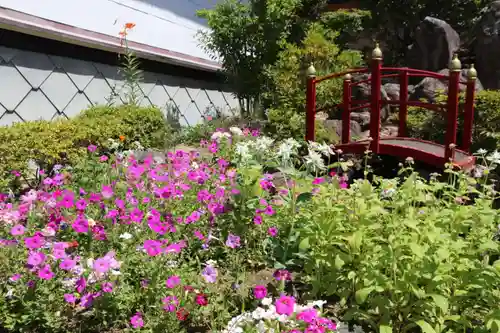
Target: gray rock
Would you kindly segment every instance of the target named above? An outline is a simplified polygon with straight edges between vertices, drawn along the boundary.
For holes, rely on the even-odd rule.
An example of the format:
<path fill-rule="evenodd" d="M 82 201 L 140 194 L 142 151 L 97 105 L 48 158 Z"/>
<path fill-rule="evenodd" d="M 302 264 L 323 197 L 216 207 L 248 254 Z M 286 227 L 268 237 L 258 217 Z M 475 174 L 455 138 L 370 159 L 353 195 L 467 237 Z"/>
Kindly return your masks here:
<path fill-rule="evenodd" d="M 439 69 L 446 68 L 451 60 L 454 53 L 458 52 L 460 45 L 460 38 L 457 32 L 446 22 L 442 20 L 427 16 L 420 24 L 415 32 L 415 42 L 409 46 L 409 51 L 407 57 L 407 61 L 408 67 L 433 71 L 438 71 Z"/>
<path fill-rule="evenodd" d="M 448 93 L 448 80 L 444 81 L 430 77 L 426 77 L 418 84 L 414 87 L 413 91 L 410 95 L 410 100 L 426 100 L 430 102 L 435 102 L 435 99 L 439 92 Z M 476 92 L 484 90 L 481 80 L 477 79 L 475 88 Z M 460 76 L 460 81 L 467 81 L 467 69 L 462 69 Z M 441 74 L 449 75 L 449 69 L 444 69 L 437 72 Z M 460 92 L 466 91 L 466 84 L 460 84 L 459 87 Z"/>
<path fill-rule="evenodd" d="M 324 126 L 326 130 L 334 132 L 339 137 L 337 138 L 341 138 L 342 134 L 342 121 L 340 120 L 333 120 L 331 119 L 324 122 Z M 351 120 L 350 127 L 350 134 L 351 138 L 353 138 L 360 137 L 362 132 L 361 126 L 357 121 L 353 120 Z"/>
<path fill-rule="evenodd" d="M 483 84 L 486 89 L 500 89 L 500 1 L 494 1 L 487 7 L 478 23 L 478 30 L 476 34 L 476 41 L 474 51 L 476 62 L 476 67 Z"/>
<path fill-rule="evenodd" d="M 369 102 L 371 98 L 371 82 L 364 82 L 356 85 L 352 87 L 352 96 L 353 100 L 364 101 Z M 362 128 L 366 129 L 370 122 L 370 109 L 368 106 L 367 108 L 359 109 L 352 111 L 351 117 L 360 124 Z M 384 121 L 389 117 L 390 113 L 390 108 L 387 104 L 381 108 L 381 120 Z M 358 75 L 353 75 L 353 82 L 357 82 L 365 80 L 370 78 L 370 74 L 360 74 Z M 381 92 L 380 100 L 388 100 L 390 99 L 388 95 L 383 86 L 382 85 Z"/>

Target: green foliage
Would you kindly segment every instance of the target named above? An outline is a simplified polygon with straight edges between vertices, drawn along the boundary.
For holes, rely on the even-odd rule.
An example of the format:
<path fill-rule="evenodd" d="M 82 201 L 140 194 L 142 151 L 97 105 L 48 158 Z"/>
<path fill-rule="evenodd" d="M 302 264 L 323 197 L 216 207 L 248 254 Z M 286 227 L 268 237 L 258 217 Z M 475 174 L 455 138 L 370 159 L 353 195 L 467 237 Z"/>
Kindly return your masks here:
<path fill-rule="evenodd" d="M 28 162 L 31 161 L 45 171 L 50 171 L 55 164 L 73 164 L 79 161 L 85 155 L 86 147 L 90 144 L 106 147 L 110 138 L 119 139 L 120 135 L 124 140 L 124 145 L 131 148 L 135 141 L 148 148 L 162 148 L 169 133 L 168 126 L 160 110 L 153 108 L 144 108 L 133 106 L 121 106 L 119 107 L 94 107 L 84 111 L 78 116 L 72 120 L 44 121 L 37 121 L 21 123 L 17 123 L 9 127 L 0 127 L 0 187 L 4 191 L 9 184 L 19 186 L 21 178 L 15 176 L 11 171 L 18 171 L 23 177 L 32 179 L 36 174 L 36 170 L 29 167 Z"/>
<path fill-rule="evenodd" d="M 244 103 L 245 111 L 251 110 L 259 102 L 261 94 L 267 88 L 267 79 L 263 71 L 265 67 L 271 65 L 277 60 L 279 52 L 284 48 L 286 42 L 300 42 L 306 29 L 311 20 L 317 19 L 319 13 L 326 2 L 319 0 L 251 0 L 246 4 L 236 0 L 226 0 L 219 3 L 212 9 L 199 11 L 198 15 L 206 19 L 211 31 L 200 34 L 201 40 L 206 50 L 211 53 L 213 57 L 221 60 L 224 69 L 236 94 Z"/>
<path fill-rule="evenodd" d="M 296 45 L 292 43 L 287 43 L 274 65 L 267 67 L 265 72 L 271 87 L 264 95 L 264 99 L 269 106 L 268 116 L 270 125 L 270 132 L 279 137 L 292 137 L 296 138 L 303 137 L 305 126 L 305 98 L 306 76 L 304 71 L 312 62 L 319 76 L 359 66 L 361 62 L 361 56 L 358 52 L 350 51 L 341 51 L 334 41 L 338 34 L 329 29 L 319 22 L 310 27 L 301 45 Z M 342 90 L 342 78 L 321 82 L 317 87 L 317 109 L 325 108 L 329 112 L 329 108 L 341 102 Z"/>
<path fill-rule="evenodd" d="M 474 121 L 472 149 L 474 151 L 481 148 L 489 150 L 496 150 L 500 145 L 500 92 L 485 90 L 476 94 L 475 99 Z M 446 120 L 443 113 L 438 113 L 424 109 L 414 107 L 409 109 L 408 120 L 408 126 L 411 136 L 444 143 L 444 138 L 446 127 Z M 461 144 L 461 140 L 463 129 L 463 116 L 459 116 L 457 142 Z M 446 103 L 447 95 L 440 93 L 436 98 L 436 103 Z M 460 97 L 460 107 L 463 111 L 464 98 L 463 93 Z"/>
<path fill-rule="evenodd" d="M 340 10 L 324 13 L 321 17 L 321 21 L 325 26 L 333 31 L 338 31 L 339 35 L 336 39 L 337 44 L 343 49 L 348 48 L 349 41 L 357 38 L 366 28 L 372 18 L 370 11 L 362 10 Z"/>

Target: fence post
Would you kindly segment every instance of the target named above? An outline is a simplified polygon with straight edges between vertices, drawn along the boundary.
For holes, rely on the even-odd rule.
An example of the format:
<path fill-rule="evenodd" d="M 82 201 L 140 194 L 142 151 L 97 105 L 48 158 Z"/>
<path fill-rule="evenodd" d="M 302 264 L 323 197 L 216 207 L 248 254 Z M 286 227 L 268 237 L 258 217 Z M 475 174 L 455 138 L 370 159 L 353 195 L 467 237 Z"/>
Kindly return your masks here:
<path fill-rule="evenodd" d="M 472 140 L 473 124 L 474 114 L 475 92 L 477 73 L 476 69 L 474 67 L 472 63 L 467 73 L 467 85 L 465 105 L 464 112 L 464 128 L 462 140 L 462 147 L 461 147 L 464 151 L 469 152 L 471 147 Z"/>
<path fill-rule="evenodd" d="M 449 80 L 447 108 L 447 128 L 446 133 L 444 162 L 447 163 L 454 158 L 454 153 L 456 142 L 457 125 L 459 101 L 459 89 L 461 69 L 461 64 L 457 54 L 455 54 L 450 64 L 449 73 Z"/>
<path fill-rule="evenodd" d="M 350 124 L 351 120 L 350 113 L 352 96 L 351 95 L 351 82 L 352 78 L 351 74 L 347 74 L 344 76 L 343 87 L 343 102 L 342 125 L 342 143 L 344 144 L 349 143 L 350 139 Z"/>
<path fill-rule="evenodd" d="M 307 70 L 306 96 L 306 135 L 305 137 L 306 141 L 315 141 L 315 124 L 316 102 L 316 71 L 312 63 Z"/>
<path fill-rule="evenodd" d="M 398 137 L 405 137 L 407 134 L 407 125 L 408 103 L 408 72 L 407 68 L 402 68 L 400 75 L 400 92 L 399 101 L 400 99 L 399 108 L 399 116 Z"/>
<path fill-rule="evenodd" d="M 381 71 L 383 55 L 378 43 L 377 43 L 374 50 L 372 52 L 371 81 L 371 108 L 370 131 L 370 136 L 372 139 L 370 148 L 375 154 L 379 154 L 380 129 L 381 121 L 380 117 L 381 115 L 381 105 L 380 101 L 381 95 Z"/>

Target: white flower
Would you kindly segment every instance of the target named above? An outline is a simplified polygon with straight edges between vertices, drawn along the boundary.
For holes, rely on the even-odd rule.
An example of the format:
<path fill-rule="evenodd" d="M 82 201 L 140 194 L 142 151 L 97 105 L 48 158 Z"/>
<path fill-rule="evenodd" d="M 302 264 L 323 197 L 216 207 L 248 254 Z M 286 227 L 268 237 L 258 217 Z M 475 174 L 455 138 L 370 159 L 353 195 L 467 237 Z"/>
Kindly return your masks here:
<path fill-rule="evenodd" d="M 488 151 L 482 148 L 478 150 L 475 154 L 480 155 L 485 155 L 487 152 Z"/>
<path fill-rule="evenodd" d="M 216 267 L 217 265 L 217 261 L 211 259 L 206 261 L 206 265 L 209 266 Z"/>
<path fill-rule="evenodd" d="M 273 301 L 272 298 L 271 298 L 265 297 L 267 298 L 263 298 L 261 301 L 261 304 L 265 306 L 267 306 L 271 305 Z"/>
<path fill-rule="evenodd" d="M 250 152 L 250 146 L 248 142 L 240 142 L 236 144 L 235 152 L 240 157 L 242 162 L 250 160 L 252 157 L 251 153 Z"/>
<path fill-rule="evenodd" d="M 238 136 L 243 136 L 244 133 L 243 132 L 240 128 L 236 127 L 230 127 L 229 130 L 233 135 Z"/>
<path fill-rule="evenodd" d="M 493 153 L 486 157 L 487 160 L 495 164 L 500 164 L 500 153 L 498 151 L 494 151 Z"/>
<path fill-rule="evenodd" d="M 121 239 L 129 240 L 130 239 L 133 237 L 132 234 L 131 234 L 127 232 L 124 233 L 119 236 L 120 240 Z"/>
<path fill-rule="evenodd" d="M 89 258 L 89 260 L 88 258 L 86 262 L 87 266 L 87 267 L 92 268 L 93 268 L 94 259 L 93 258 Z"/>
<path fill-rule="evenodd" d="M 300 143 L 299 142 L 292 138 L 289 138 L 284 141 L 284 142 L 290 146 L 294 149 L 298 148 L 300 147 Z"/>
<path fill-rule="evenodd" d="M 317 171 L 326 169 L 326 167 L 323 160 L 321 155 L 314 151 L 310 149 L 308 154 L 305 158 L 306 164 L 310 166 L 311 167 L 313 171 Z"/>
<path fill-rule="evenodd" d="M 254 146 L 257 151 L 261 152 L 265 152 L 269 150 L 274 141 L 274 140 L 268 137 L 264 136 L 261 137 L 260 137 L 254 142 Z"/>
<path fill-rule="evenodd" d="M 281 143 L 278 150 L 277 155 L 279 157 L 284 161 L 288 161 L 291 157 L 294 152 L 294 151 L 293 147 L 285 142 Z"/>
<path fill-rule="evenodd" d="M 220 141 L 220 139 L 225 138 L 229 139 L 232 136 L 228 133 L 226 132 L 222 132 L 218 131 L 212 134 L 211 139 L 213 141 Z"/>
<path fill-rule="evenodd" d="M 252 313 L 252 318 L 256 320 L 259 320 L 263 318 L 266 312 L 266 310 L 260 307 L 257 307 Z"/>
<path fill-rule="evenodd" d="M 326 156 L 333 156 L 335 154 L 331 147 L 327 144 L 322 144 L 318 146 L 317 151 L 321 153 Z"/>

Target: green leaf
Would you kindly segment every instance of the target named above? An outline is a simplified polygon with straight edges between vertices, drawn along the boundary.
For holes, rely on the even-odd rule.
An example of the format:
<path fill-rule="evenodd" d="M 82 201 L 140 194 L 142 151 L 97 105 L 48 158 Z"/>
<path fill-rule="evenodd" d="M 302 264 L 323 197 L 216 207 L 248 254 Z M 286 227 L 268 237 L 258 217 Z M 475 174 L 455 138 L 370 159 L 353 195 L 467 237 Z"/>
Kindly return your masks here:
<path fill-rule="evenodd" d="M 421 329 L 423 333 L 436 333 L 432 326 L 430 324 L 423 320 L 420 320 L 415 323 L 421 328 Z"/>
<path fill-rule="evenodd" d="M 380 325 L 379 329 L 379 333 L 392 333 L 392 327 L 390 326 L 384 325 Z"/>
<path fill-rule="evenodd" d="M 296 202 L 299 203 L 307 201 L 310 201 L 312 197 L 312 193 L 310 192 L 306 192 L 299 194 L 297 197 Z"/>
<path fill-rule="evenodd" d="M 335 260 L 335 268 L 338 270 L 340 270 L 345 263 L 344 260 L 341 259 L 339 255 L 336 255 Z"/>
<path fill-rule="evenodd" d="M 310 238 L 306 237 L 299 243 L 299 250 L 304 252 L 308 250 L 310 246 L 309 239 Z"/>
<path fill-rule="evenodd" d="M 358 304 L 363 304 L 366 300 L 369 295 L 373 290 L 372 286 L 367 288 L 364 288 L 357 291 L 356 291 L 355 295 L 355 299 Z"/>
<path fill-rule="evenodd" d="M 448 311 L 449 306 L 448 299 L 445 297 L 441 295 L 435 294 L 429 294 L 428 296 L 432 298 L 436 304 L 442 311 L 443 313 L 447 313 Z"/>

